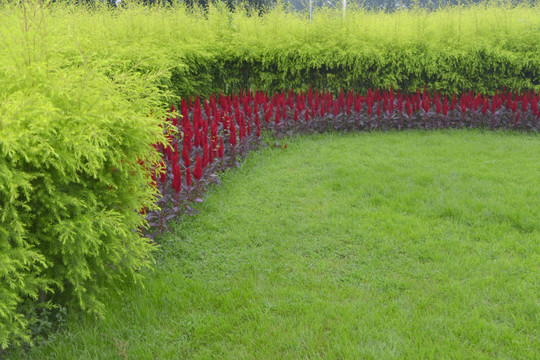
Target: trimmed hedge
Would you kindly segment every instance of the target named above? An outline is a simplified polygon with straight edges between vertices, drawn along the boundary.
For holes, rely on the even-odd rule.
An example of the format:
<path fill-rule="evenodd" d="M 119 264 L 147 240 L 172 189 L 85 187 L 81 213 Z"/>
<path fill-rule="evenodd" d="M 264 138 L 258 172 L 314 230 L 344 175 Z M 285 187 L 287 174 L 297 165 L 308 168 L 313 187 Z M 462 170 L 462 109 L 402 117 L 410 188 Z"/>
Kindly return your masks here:
<path fill-rule="evenodd" d="M 344 22 L 340 12 L 322 11 L 315 13 L 311 23 L 305 14 L 288 11 L 278 7 L 262 15 L 230 11 L 222 3 L 212 4 L 206 9 L 189 8 L 179 4 L 173 7 L 147 7 L 126 3 L 123 8 L 114 10 L 103 7 L 91 8 L 56 4 L 50 16 L 59 39 L 77 40 L 81 48 L 97 60 L 116 58 L 127 68 L 132 68 L 142 74 L 166 70 L 160 78 L 160 86 L 169 92 L 169 102 L 175 102 L 180 97 L 236 92 L 247 89 L 273 91 L 292 88 L 305 91 L 311 86 L 337 93 L 341 87 L 364 93 L 371 88 L 413 91 L 426 85 L 429 90 L 450 94 L 468 90 L 491 95 L 497 89 L 540 90 L 540 4 L 512 8 L 482 4 L 469 7 L 451 7 L 432 12 L 422 10 L 397 12 L 389 14 L 350 9 Z"/>
<path fill-rule="evenodd" d="M 265 56 L 254 54 L 235 54 L 233 58 L 216 53 L 210 60 L 205 57 L 193 59 L 186 65 L 191 69 L 190 73 L 174 72 L 173 78 L 193 79 L 190 83 L 196 84 L 202 76 L 205 83 L 191 89 L 187 88 L 174 89 L 180 97 L 192 96 L 196 94 L 229 93 L 251 88 L 272 91 L 292 88 L 306 91 L 311 84 L 318 89 L 326 89 L 338 94 L 340 88 L 353 89 L 362 92 L 376 88 L 388 89 L 392 86 L 403 91 L 413 91 L 426 85 L 430 89 L 449 94 L 466 90 L 488 94 L 493 94 L 495 90 L 505 87 L 513 89 L 540 89 L 540 58 L 537 53 L 516 53 L 489 47 L 475 46 L 460 50 L 436 49 L 423 49 L 422 44 L 413 44 L 406 48 L 401 48 L 386 44 L 376 49 L 348 49 L 348 55 L 336 62 L 321 59 L 335 58 L 335 54 L 330 53 L 315 57 L 307 53 L 285 53 L 275 52 Z"/>
<path fill-rule="evenodd" d="M 244 89 L 275 91 L 292 88 L 307 91 L 309 86 L 338 93 L 340 87 L 366 93 L 369 88 L 389 89 L 392 85 L 396 90 L 411 91 L 427 86 L 429 90 L 450 94 L 469 90 L 493 95 L 496 89 L 540 90 L 540 6 L 511 9 L 481 5 L 469 8 L 449 8 L 434 12 L 399 12 L 392 14 L 383 14 L 351 11 L 344 22 L 337 13 L 323 12 L 316 14 L 313 23 L 301 15 L 289 13 L 279 8 L 260 17 L 228 12 L 218 6 L 210 7 L 207 16 L 195 10 L 192 14 L 181 8 L 170 13 L 160 14 L 162 22 L 177 19 L 169 31 L 157 30 L 163 38 L 162 48 L 167 49 L 166 61 L 170 61 L 171 76 L 170 89 L 180 97 L 236 92 Z"/>

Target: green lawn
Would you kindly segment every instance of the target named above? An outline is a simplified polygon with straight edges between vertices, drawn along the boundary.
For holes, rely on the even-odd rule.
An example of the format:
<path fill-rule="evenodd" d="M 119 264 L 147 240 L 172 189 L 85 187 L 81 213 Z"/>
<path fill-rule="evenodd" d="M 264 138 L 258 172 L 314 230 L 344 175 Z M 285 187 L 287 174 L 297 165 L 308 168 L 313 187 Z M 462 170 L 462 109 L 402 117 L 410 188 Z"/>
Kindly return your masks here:
<path fill-rule="evenodd" d="M 181 220 L 173 233 L 160 240 L 164 247 L 155 272 L 147 277 L 145 288 L 128 290 L 126 296 L 109 304 L 111 312 L 102 322 L 84 318 L 68 321 L 67 330 L 26 356 L 32 359 L 358 359 L 430 358 L 435 359 L 537 359 L 540 343 L 540 138 L 534 135 L 464 131 L 449 131 L 310 136 L 289 141 L 287 149 L 266 149 L 252 155 L 240 168 L 223 176 L 223 186 L 214 188 L 200 207 L 202 215 Z"/>

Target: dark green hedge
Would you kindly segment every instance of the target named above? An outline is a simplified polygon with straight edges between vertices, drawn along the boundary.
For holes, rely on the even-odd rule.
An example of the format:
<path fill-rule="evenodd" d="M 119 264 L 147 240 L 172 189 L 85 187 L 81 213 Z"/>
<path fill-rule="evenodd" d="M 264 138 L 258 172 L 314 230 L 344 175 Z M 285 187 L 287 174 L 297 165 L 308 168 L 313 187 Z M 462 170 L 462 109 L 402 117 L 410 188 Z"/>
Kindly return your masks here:
<path fill-rule="evenodd" d="M 420 46 L 405 49 L 395 48 L 363 49 L 359 51 L 351 50 L 337 61 L 330 53 L 323 56 L 314 56 L 291 53 L 281 53 L 277 48 L 274 53 L 261 56 L 246 54 L 236 54 L 228 55 L 216 53 L 211 56 L 199 56 L 196 52 L 184 60 L 185 68 L 172 70 L 170 89 L 177 95 L 181 97 L 193 96 L 197 94 L 205 96 L 216 92 L 229 93 L 249 88 L 272 91 L 291 88 L 305 90 L 311 86 L 336 92 L 341 88 L 352 89 L 363 93 L 369 89 L 393 87 L 405 91 L 414 91 L 425 86 L 429 89 L 449 94 L 470 90 L 485 94 L 493 94 L 495 90 L 504 88 L 520 90 L 533 89 L 540 91 L 540 55 L 536 52 L 513 52 L 479 45 L 466 50 L 436 50 L 424 48 Z"/>

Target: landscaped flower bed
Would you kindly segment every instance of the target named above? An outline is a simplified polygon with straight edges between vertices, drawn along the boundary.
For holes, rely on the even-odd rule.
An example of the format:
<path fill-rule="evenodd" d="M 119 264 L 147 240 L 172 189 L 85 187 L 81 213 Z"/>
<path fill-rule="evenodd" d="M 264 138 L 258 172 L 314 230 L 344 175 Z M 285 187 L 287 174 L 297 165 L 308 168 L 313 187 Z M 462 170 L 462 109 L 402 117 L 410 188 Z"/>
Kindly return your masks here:
<path fill-rule="evenodd" d="M 170 147 L 156 146 L 164 154 L 161 167 L 153 172 L 154 183 L 162 195 L 157 201 L 161 210 L 148 213 L 147 217 L 153 236 L 167 229 L 166 222 L 181 213 L 197 213 L 192 204 L 202 201 L 201 196 L 209 183 L 218 181 L 216 173 L 228 167 L 232 167 L 251 150 L 261 145 L 261 133 L 266 130 L 277 139 L 302 133 L 317 133 L 329 131 L 382 131 L 386 130 L 467 128 L 504 129 L 527 131 L 537 131 L 540 127 L 539 94 L 533 91 L 517 92 L 503 90 L 490 96 L 471 92 L 449 95 L 428 91 L 424 88 L 413 93 L 404 93 L 392 90 L 370 90 L 365 94 L 358 94 L 352 91 L 346 93 L 342 91 L 336 96 L 329 92 L 310 89 L 307 93 L 291 91 L 271 94 L 264 92 L 248 92 L 226 96 L 220 94 L 201 101 L 199 98 L 182 100 L 179 112 L 173 107 L 171 116 L 167 119 L 166 132 Z"/>

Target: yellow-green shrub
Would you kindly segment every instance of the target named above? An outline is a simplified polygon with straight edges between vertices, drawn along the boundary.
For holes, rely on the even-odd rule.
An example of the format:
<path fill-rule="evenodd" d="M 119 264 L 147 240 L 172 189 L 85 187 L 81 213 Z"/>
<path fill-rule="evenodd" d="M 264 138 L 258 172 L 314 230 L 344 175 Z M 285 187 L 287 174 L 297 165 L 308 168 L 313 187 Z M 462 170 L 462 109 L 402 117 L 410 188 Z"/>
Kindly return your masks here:
<path fill-rule="evenodd" d="M 142 69 L 167 68 L 170 76 L 163 78 L 163 86 L 179 96 L 208 95 L 219 91 L 227 93 L 247 88 L 263 90 L 306 89 L 311 85 L 332 90 L 343 88 L 365 91 L 369 88 L 391 88 L 413 91 L 426 85 L 429 89 L 450 93 L 471 90 L 484 93 L 491 93 L 504 87 L 515 89 L 540 89 L 540 5 L 517 7 L 479 4 L 467 8 L 451 7 L 432 12 L 418 10 L 390 13 L 376 13 L 350 9 L 344 21 L 340 11 L 317 11 L 311 22 L 305 14 L 290 12 L 278 7 L 260 16 L 239 11 L 231 12 L 221 4 L 210 5 L 207 10 L 186 8 L 181 4 L 170 7 L 145 7 L 126 2 L 124 7 L 114 11 L 61 8 L 53 13 L 59 27 L 76 35 L 85 46 L 102 59 L 114 54 Z"/>
<path fill-rule="evenodd" d="M 152 245 L 138 230 L 145 225 L 139 210 L 153 207 L 155 193 L 147 169 L 159 159 L 151 144 L 162 141 L 162 131 L 159 126 L 164 116 L 161 91 L 156 87 L 160 75 L 133 70 L 130 64 L 116 57 L 100 58 L 89 52 L 72 35 L 56 28 L 48 9 L 41 8 L 38 3 L 4 5 L 2 12 L 0 57 L 0 348 L 28 339 L 27 318 L 21 309 L 28 299 L 52 300 L 56 303 L 66 303 L 98 314 L 103 313 L 102 300 L 106 293 L 117 288 L 119 283 L 138 279 L 140 269 L 150 266 Z"/>

